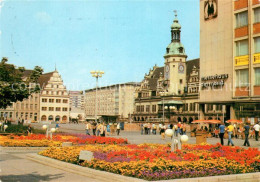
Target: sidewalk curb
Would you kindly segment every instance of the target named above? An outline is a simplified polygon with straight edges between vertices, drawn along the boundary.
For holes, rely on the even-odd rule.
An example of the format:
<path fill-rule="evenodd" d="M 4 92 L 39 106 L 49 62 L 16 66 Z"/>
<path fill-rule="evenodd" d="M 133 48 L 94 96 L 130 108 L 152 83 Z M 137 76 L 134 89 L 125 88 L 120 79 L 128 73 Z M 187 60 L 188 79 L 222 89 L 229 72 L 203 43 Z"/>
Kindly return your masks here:
<path fill-rule="evenodd" d="M 50 158 L 36 154 L 26 154 L 27 158 L 29 159 L 45 165 L 51 166 L 57 168 L 70 172 L 88 177 L 97 180 L 108 182 L 124 182 L 128 181 L 133 182 L 144 181 L 146 181 L 141 179 L 130 177 L 124 176 L 104 171 L 101 171 L 69 163 Z M 232 182 L 230 181 L 237 182 L 237 181 L 242 182 L 246 181 L 249 182 L 260 182 L 260 172 L 255 173 L 235 174 L 228 175 L 214 176 L 201 177 L 195 178 L 171 179 L 173 180 L 160 180 L 160 182 L 213 182 L 220 182 L 227 181 Z"/>
<path fill-rule="evenodd" d="M 39 163 L 57 168 L 62 170 L 81 175 L 91 178 L 94 180 L 98 180 L 106 182 L 129 182 L 138 182 L 138 181 L 142 182 L 145 181 L 137 178 L 135 178 L 129 177 L 104 171 L 101 171 L 73 164 L 61 161 L 43 156 L 36 154 L 28 154 L 25 156 L 29 159 Z"/>

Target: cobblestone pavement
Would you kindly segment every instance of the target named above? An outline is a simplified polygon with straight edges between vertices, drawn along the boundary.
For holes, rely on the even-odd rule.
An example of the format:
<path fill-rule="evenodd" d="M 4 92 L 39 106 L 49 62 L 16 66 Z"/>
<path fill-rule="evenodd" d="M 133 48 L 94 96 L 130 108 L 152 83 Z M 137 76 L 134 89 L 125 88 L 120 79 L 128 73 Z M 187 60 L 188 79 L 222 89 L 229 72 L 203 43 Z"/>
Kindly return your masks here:
<path fill-rule="evenodd" d="M 122 138 L 127 138 L 129 142 L 134 144 L 149 143 L 153 143 L 166 144 L 171 142 L 171 139 L 168 137 L 165 138 L 165 140 L 162 140 L 160 135 L 157 132 L 157 135 L 143 135 L 138 131 L 121 131 L 119 136 L 113 135 L 111 135 L 111 137 Z M 60 130 L 64 132 L 73 133 L 80 133 L 84 134 L 85 132 L 85 125 L 81 123 L 79 124 L 61 124 L 60 126 Z M 256 147 L 260 149 L 260 141 L 255 141 L 254 137 L 249 139 L 249 140 L 251 147 Z M 207 138 L 207 143 L 213 144 L 220 143 L 220 139 L 218 138 Z M 232 139 L 235 145 L 235 146 L 239 146 L 243 147 L 244 140 L 240 139 Z M 186 133 L 189 137 L 189 139 L 187 143 L 191 144 L 195 144 L 196 142 L 196 138 L 194 137 L 190 137 L 190 133 Z M 39 123 L 36 123 L 32 125 L 39 128 L 43 125 Z M 227 145 L 228 140 L 224 138 L 224 144 Z M 55 124 L 52 124 L 51 127 L 55 127 Z"/>

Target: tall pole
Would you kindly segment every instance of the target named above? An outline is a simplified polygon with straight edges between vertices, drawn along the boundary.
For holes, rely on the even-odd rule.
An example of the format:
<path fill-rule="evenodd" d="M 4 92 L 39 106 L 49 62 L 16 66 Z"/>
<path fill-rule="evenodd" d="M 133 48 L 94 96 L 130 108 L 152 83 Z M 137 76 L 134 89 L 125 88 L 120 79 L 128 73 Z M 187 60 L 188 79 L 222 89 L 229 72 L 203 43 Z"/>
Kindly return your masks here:
<path fill-rule="evenodd" d="M 97 95 L 98 81 L 98 77 L 96 77 L 96 87 L 95 100 L 95 123 L 97 123 Z"/>
<path fill-rule="evenodd" d="M 96 94 L 95 99 L 95 121 L 97 124 L 97 93 L 98 83 L 98 79 L 100 76 L 101 78 L 104 73 L 104 71 L 91 71 L 90 73 L 93 75 L 91 76 L 96 78 L 96 91 L 95 96 Z"/>
<path fill-rule="evenodd" d="M 164 113 L 164 96 L 162 101 L 163 101 L 163 124 L 165 120 L 164 119 L 165 119 L 164 116 L 165 118 Z"/>

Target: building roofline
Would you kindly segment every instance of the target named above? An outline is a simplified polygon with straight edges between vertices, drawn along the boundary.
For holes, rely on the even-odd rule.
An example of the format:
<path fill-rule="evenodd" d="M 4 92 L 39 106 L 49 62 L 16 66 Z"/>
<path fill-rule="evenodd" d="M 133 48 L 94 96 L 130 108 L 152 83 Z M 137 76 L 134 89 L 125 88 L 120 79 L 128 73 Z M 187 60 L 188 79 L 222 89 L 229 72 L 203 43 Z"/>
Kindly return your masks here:
<path fill-rule="evenodd" d="M 125 83 L 115 84 L 106 86 L 98 87 L 98 89 L 102 89 L 116 87 L 126 85 L 140 86 L 142 84 L 139 82 L 127 82 Z M 93 89 L 88 89 L 84 91 L 87 92 L 95 90 L 97 88 L 91 88 Z"/>

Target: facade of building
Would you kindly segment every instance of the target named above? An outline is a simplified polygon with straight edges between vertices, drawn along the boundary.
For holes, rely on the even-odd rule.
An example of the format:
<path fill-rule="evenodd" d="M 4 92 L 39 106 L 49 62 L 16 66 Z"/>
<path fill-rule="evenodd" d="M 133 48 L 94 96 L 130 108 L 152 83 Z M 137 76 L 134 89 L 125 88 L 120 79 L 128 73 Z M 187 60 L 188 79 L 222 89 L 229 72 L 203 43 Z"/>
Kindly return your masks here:
<path fill-rule="evenodd" d="M 186 60 L 187 56 L 185 52 L 185 48 L 181 42 L 181 25 L 178 23 L 177 15 L 171 27 L 171 42 L 166 49 L 166 53 L 164 56 L 164 66 L 160 67 L 154 66 L 144 78 L 140 87 L 136 89 L 135 109 L 133 117 L 134 121 L 139 122 L 145 121 L 154 122 L 175 122 L 179 121 L 190 122 L 198 118 L 198 104 L 195 103 L 198 101 L 199 83 L 199 69 L 200 71 L 199 59 L 192 60 L 188 61 Z"/>
<path fill-rule="evenodd" d="M 69 121 L 69 110 L 70 106 L 69 101 L 69 95 L 63 83 L 63 81 L 61 77 L 57 71 L 56 70 L 53 72 L 42 74 L 39 81 L 41 86 L 40 101 L 39 100 L 40 110 L 40 121 L 55 121 L 64 122 L 64 123 Z"/>
<path fill-rule="evenodd" d="M 90 89 L 85 91 L 85 107 L 86 119 L 90 118 L 95 119 L 95 104 L 97 101 L 97 116 L 110 119 L 116 120 L 117 119 L 127 119 L 133 113 L 134 107 L 134 98 L 135 88 L 140 85 L 139 84 L 139 83 L 130 82 L 130 83 L 111 85 L 112 86 L 101 87 L 97 89 L 97 94 L 96 93 L 96 89 Z M 96 95 L 97 95 L 97 99 L 96 100 Z"/>
<path fill-rule="evenodd" d="M 26 122 L 31 122 L 38 121 L 39 117 L 39 100 L 40 94 L 38 93 L 34 93 L 27 99 L 22 100 L 24 101 L 19 101 L 6 108 L 5 110 L 1 109 L 0 112 L 0 116 L 2 116 L 7 119 L 13 121 L 17 121 L 19 118 L 21 122 L 23 119 L 25 123 Z M 26 70 L 23 72 L 23 76 L 22 78 L 24 81 L 29 77 L 32 72 L 32 70 Z"/>
<path fill-rule="evenodd" d="M 80 120 L 84 120 L 85 116 L 85 100 L 83 91 L 69 91 L 70 103 L 70 117 L 71 119 L 75 119 L 78 118 Z"/>
<path fill-rule="evenodd" d="M 253 123 L 260 119 L 260 43 L 260 5 L 258 0 L 236 0 L 216 1 L 200 0 L 200 60 L 201 64 L 200 69 L 200 75 L 201 87 L 199 103 L 200 105 L 200 114 L 201 118 L 218 118 L 222 120 L 235 119 L 239 119 Z M 214 11 L 208 11 L 207 7 L 213 3 Z"/>

